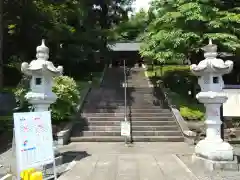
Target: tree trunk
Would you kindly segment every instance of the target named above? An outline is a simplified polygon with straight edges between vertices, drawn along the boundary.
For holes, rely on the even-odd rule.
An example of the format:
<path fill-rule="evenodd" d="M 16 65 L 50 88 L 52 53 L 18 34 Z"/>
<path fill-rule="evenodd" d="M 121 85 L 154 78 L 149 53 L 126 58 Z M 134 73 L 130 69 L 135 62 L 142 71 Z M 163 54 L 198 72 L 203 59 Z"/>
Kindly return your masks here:
<path fill-rule="evenodd" d="M 3 88 L 3 0 L 0 0 L 0 89 Z"/>

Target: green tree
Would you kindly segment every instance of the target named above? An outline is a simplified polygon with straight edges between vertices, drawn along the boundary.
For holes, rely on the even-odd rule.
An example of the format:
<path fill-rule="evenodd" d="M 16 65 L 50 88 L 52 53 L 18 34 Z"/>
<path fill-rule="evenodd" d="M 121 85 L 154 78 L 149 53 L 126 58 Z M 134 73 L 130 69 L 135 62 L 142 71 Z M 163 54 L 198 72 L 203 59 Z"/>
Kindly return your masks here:
<path fill-rule="evenodd" d="M 240 36 L 240 3 L 234 2 L 233 0 L 229 1 L 203 0 L 154 0 L 149 10 L 157 16 L 152 20 L 142 38 L 143 40 L 143 45 L 140 52 L 142 56 L 150 57 L 159 61 L 167 63 L 176 62 L 181 63 L 192 56 L 193 54 L 198 53 L 200 47 L 207 43 L 208 39 L 211 38 L 214 43 L 218 44 L 220 51 L 223 51 L 236 53 L 240 47 L 240 41 L 238 37 Z"/>
<path fill-rule="evenodd" d="M 141 9 L 140 11 L 134 14 L 133 14 L 127 19 L 121 23 L 113 29 L 115 36 L 115 38 L 119 41 L 139 41 L 140 35 L 145 32 L 145 30 L 147 27 L 149 21 L 149 17 L 147 12 L 145 10 Z"/>
<path fill-rule="evenodd" d="M 88 67 L 96 66 L 94 59 L 94 52 L 99 52 L 99 56 L 108 56 L 107 43 L 113 39 L 111 31 L 112 27 L 119 23 L 126 18 L 127 13 L 130 9 L 131 0 L 87 0 L 89 1 L 81 0 L 39 0 L 35 1 L 31 0 L 20 1 L 4 0 L 3 3 L 4 14 L 3 29 L 4 38 L 3 47 L 3 54 L 4 64 L 16 63 L 20 64 L 23 61 L 30 61 L 35 57 L 36 46 L 38 46 L 42 38 L 46 39 L 47 45 L 50 49 L 50 59 L 56 64 L 62 64 L 66 71 L 64 72 L 69 73 L 75 69 L 76 73 L 84 71 L 89 71 Z"/>

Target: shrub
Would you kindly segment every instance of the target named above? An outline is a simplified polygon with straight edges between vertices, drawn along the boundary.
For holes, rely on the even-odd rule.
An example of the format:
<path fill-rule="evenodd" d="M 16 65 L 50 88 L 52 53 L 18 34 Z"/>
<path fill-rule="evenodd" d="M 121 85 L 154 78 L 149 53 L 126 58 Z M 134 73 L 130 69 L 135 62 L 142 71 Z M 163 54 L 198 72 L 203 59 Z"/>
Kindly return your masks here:
<path fill-rule="evenodd" d="M 51 106 L 52 119 L 53 123 L 57 123 L 67 119 L 69 116 L 76 112 L 76 109 L 80 96 L 77 85 L 73 78 L 66 76 L 62 76 L 54 78 L 53 92 L 57 95 L 58 98 L 57 101 L 53 104 Z M 17 98 L 20 101 L 22 101 L 21 104 L 28 105 L 24 97 L 28 90 L 28 87 L 21 84 L 15 89 L 15 94 Z"/>
<path fill-rule="evenodd" d="M 168 93 L 168 96 L 171 100 L 173 104 L 177 106 L 177 107 L 180 111 L 181 115 L 183 116 L 185 120 L 203 120 L 204 118 L 204 105 L 199 103 L 195 96 L 196 92 L 197 94 L 200 89 L 199 86 L 197 82 L 197 77 L 191 73 L 189 66 L 176 66 L 170 65 L 172 66 L 164 66 L 163 68 L 163 72 L 162 79 L 164 83 L 165 87 L 171 91 L 171 93 Z M 191 96 L 187 93 L 191 90 L 192 94 Z"/>
<path fill-rule="evenodd" d="M 163 73 L 162 80 L 164 81 L 164 85 L 169 88 L 173 91 L 179 93 L 183 95 L 188 95 L 188 92 L 191 91 L 195 91 L 195 90 L 198 85 L 197 81 L 197 77 L 192 74 L 190 70 L 189 66 L 167 66 L 163 68 Z"/>
<path fill-rule="evenodd" d="M 19 83 L 15 89 L 13 89 L 17 102 L 18 106 L 22 107 L 21 108 L 21 111 L 28 111 L 30 110 L 28 109 L 33 107 L 26 101 L 25 96 L 29 89 L 30 80 L 28 76 L 23 75 L 22 78 Z"/>
<path fill-rule="evenodd" d="M 53 104 L 51 105 L 52 115 L 52 119 L 56 122 L 64 120 L 69 116 L 73 114 L 76 110 L 80 96 L 77 85 L 73 78 L 66 76 L 62 76 L 54 78 L 54 81 L 53 92 L 56 93 L 57 97 L 58 97 L 57 101 Z"/>
<path fill-rule="evenodd" d="M 184 119 L 189 121 L 190 120 L 203 120 L 204 118 L 204 113 L 200 110 L 202 109 L 193 109 L 192 107 L 188 107 L 184 106 L 185 107 L 180 107 L 180 112 L 182 116 Z"/>

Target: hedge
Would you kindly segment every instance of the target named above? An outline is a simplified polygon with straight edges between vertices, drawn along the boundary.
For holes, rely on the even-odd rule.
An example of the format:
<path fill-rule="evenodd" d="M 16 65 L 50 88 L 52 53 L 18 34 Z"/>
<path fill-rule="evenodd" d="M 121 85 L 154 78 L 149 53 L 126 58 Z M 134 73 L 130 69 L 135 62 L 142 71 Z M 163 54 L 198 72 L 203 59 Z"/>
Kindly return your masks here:
<path fill-rule="evenodd" d="M 183 65 L 166 65 L 166 66 L 159 67 L 161 66 L 155 66 L 153 70 L 149 67 L 148 74 L 150 76 L 157 76 L 154 78 L 158 78 L 162 80 L 166 89 L 168 93 L 168 98 L 170 98 L 171 102 L 179 109 L 181 114 L 185 119 L 186 120 L 203 120 L 204 118 L 205 109 L 203 104 L 199 103 L 197 99 L 195 97 L 196 94 L 200 89 L 197 82 L 197 77 L 192 74 L 190 70 L 189 66 Z"/>

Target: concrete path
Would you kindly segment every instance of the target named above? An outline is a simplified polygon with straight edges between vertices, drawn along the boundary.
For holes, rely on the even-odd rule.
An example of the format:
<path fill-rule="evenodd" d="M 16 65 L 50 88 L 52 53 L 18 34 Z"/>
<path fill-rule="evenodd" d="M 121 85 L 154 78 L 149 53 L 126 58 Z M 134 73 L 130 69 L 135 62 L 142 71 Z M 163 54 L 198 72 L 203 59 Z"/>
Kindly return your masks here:
<path fill-rule="evenodd" d="M 60 176 L 59 180 L 133 180 L 173 180 L 198 180 L 177 157 L 175 154 L 187 154 L 193 152 L 193 148 L 184 143 L 135 143 L 132 147 L 127 147 L 122 143 L 73 143 L 60 150 L 63 152 L 70 151 L 75 152 L 79 152 L 79 156 L 77 157 L 75 166 L 69 171 L 61 176 Z"/>

